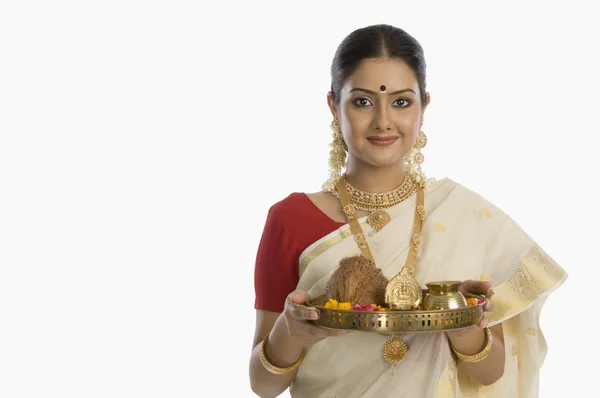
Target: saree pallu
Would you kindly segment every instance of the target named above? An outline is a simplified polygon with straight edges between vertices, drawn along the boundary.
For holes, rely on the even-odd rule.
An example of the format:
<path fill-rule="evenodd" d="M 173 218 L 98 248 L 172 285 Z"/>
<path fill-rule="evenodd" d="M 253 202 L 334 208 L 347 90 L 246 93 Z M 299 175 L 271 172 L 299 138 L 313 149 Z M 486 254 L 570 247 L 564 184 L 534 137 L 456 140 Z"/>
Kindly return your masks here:
<path fill-rule="evenodd" d="M 425 194 L 425 215 L 415 277 L 423 284 L 438 280 L 488 279 L 494 290 L 494 310 L 485 314 L 491 326 L 502 322 L 506 352 L 506 363 L 503 377 L 491 386 L 480 385 L 461 370 L 453 356 L 446 333 L 413 334 L 402 338 L 409 347 L 407 355 L 395 368 L 382 358 L 383 346 L 388 338 L 374 333 L 351 332 L 341 337 L 331 337 L 311 346 L 289 390 L 293 398 L 414 397 L 538 397 L 538 376 L 547 348 L 539 323 L 540 311 L 548 294 L 563 283 L 567 275 L 511 218 L 479 195 L 448 179 L 432 182 Z M 366 223 L 366 217 L 359 220 L 377 265 L 388 278 L 397 274 L 406 262 L 414 217 L 415 195 L 388 210 L 391 220 L 384 228 L 377 232 Z M 312 297 L 324 294 L 326 284 L 342 258 L 360 253 L 349 227 L 345 225 L 311 245 L 301 254 L 299 289 L 307 290 Z"/>

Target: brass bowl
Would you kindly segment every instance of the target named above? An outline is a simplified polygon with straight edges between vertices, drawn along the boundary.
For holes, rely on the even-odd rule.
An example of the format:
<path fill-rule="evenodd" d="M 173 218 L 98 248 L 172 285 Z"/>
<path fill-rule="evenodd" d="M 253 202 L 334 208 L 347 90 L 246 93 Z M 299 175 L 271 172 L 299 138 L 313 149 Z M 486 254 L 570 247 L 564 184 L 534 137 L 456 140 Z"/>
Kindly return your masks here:
<path fill-rule="evenodd" d="M 435 282 L 426 283 L 428 290 L 423 303 L 423 309 L 428 311 L 435 310 L 449 310 L 468 307 L 465 297 L 459 290 L 459 286 L 463 283 L 459 281 L 439 281 Z"/>
<path fill-rule="evenodd" d="M 306 305 L 315 308 L 319 314 L 319 319 L 309 321 L 317 326 L 332 329 L 372 332 L 379 333 L 419 333 L 436 332 L 469 328 L 478 324 L 483 315 L 483 303 L 475 305 L 453 309 L 427 311 L 421 310 L 402 311 L 398 310 L 382 311 L 361 311 L 326 308 L 324 306 L 328 299 L 325 295 L 308 300 Z M 484 297 L 476 295 L 466 294 L 467 297 Z M 423 295 L 428 292 L 424 290 Z"/>

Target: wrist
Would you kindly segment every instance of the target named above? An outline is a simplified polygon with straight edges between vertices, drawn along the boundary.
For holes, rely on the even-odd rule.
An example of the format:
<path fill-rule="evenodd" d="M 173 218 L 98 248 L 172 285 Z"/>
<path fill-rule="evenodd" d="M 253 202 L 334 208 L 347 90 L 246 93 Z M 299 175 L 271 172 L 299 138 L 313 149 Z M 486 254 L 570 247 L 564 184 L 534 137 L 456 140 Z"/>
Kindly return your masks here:
<path fill-rule="evenodd" d="M 270 362 L 279 367 L 287 367 L 296 362 L 301 355 L 305 347 L 292 339 L 289 334 L 285 321 L 281 322 L 281 318 L 276 321 L 274 326 L 266 340 L 265 354 Z"/>
<path fill-rule="evenodd" d="M 485 347 L 487 343 L 486 331 L 477 327 L 472 327 L 468 329 L 457 331 L 450 331 L 446 332 L 449 339 L 451 347 L 463 354 L 468 355 L 473 355 L 482 351 Z"/>
<path fill-rule="evenodd" d="M 467 354 L 457 349 L 456 347 L 452 346 L 453 351 L 457 358 L 463 362 L 472 363 L 479 362 L 487 358 L 492 348 L 493 342 L 493 337 L 491 331 L 487 328 L 485 328 L 485 340 L 486 344 L 482 350 L 476 353 L 471 354 Z"/>

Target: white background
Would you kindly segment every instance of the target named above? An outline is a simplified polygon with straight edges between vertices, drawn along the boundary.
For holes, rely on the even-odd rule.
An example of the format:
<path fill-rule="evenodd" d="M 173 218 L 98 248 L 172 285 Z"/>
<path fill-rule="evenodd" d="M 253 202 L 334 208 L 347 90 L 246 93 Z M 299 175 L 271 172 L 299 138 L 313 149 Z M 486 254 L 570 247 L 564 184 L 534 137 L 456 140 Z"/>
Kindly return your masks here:
<path fill-rule="evenodd" d="M 423 125 L 429 138 L 424 169 L 430 177 L 448 176 L 483 195 L 511 215 L 571 276 L 548 301 L 540 319 L 550 348 L 541 373 L 541 397 L 583 396 L 595 383 L 591 365 L 599 353 L 592 311 L 598 302 L 593 290 L 598 280 L 598 215 L 597 198 L 598 76 L 596 15 L 587 2 L 536 3 L 428 2 L 313 2 L 242 2 L 122 1 L 1 2 L 0 13 L 0 397 L 251 397 L 247 369 L 254 329 L 253 262 L 268 207 L 293 191 L 317 191 L 326 176 L 330 117 L 325 100 L 330 83 L 329 68 L 337 44 L 353 29 L 375 23 L 388 23 L 404 28 L 423 44 L 428 64 L 428 90 L 433 98 Z"/>

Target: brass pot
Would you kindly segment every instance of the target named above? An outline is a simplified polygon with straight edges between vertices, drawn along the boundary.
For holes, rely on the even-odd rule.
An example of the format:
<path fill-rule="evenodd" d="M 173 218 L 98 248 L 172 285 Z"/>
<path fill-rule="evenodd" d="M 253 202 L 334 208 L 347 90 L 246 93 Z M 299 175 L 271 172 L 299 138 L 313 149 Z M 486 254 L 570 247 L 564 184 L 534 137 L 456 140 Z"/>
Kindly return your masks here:
<path fill-rule="evenodd" d="M 468 305 L 464 296 L 459 290 L 459 288 L 462 283 L 461 281 L 438 281 L 426 283 L 428 290 L 423 303 L 423 307 L 426 311 L 454 309 L 468 307 Z"/>

